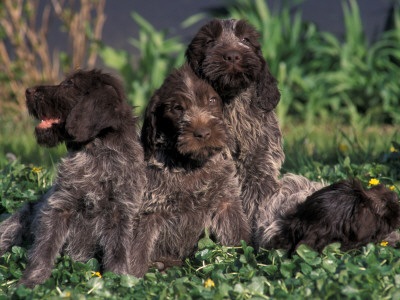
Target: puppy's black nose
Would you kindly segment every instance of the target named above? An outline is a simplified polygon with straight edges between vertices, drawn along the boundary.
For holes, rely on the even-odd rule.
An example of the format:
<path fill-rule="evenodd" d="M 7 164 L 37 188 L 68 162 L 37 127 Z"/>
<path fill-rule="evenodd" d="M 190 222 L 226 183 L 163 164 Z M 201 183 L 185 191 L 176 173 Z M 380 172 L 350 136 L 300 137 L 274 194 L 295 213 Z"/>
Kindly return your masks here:
<path fill-rule="evenodd" d="M 211 130 L 208 128 L 198 128 L 200 129 L 196 129 L 193 133 L 194 137 L 200 140 L 206 140 L 210 137 L 211 133 Z"/>
<path fill-rule="evenodd" d="M 239 62 L 241 59 L 242 58 L 239 52 L 234 50 L 233 50 L 225 53 L 223 57 L 224 57 L 225 60 L 232 63 Z"/>
<path fill-rule="evenodd" d="M 35 87 L 30 87 L 32 88 L 27 88 L 26 91 L 26 95 L 30 95 L 35 93 L 36 89 Z"/>

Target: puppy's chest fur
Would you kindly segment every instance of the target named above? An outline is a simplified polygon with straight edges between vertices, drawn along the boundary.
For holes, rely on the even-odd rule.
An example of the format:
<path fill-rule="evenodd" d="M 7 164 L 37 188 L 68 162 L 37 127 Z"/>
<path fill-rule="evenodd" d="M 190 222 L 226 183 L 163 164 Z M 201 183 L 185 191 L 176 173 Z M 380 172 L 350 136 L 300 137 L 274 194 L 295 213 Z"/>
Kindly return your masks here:
<path fill-rule="evenodd" d="M 161 165 L 150 159 L 147 169 L 148 187 L 145 192 L 141 213 L 155 213 L 159 212 L 168 213 L 181 213 L 201 211 L 212 212 L 217 206 L 220 200 L 226 199 L 228 189 L 232 197 L 239 197 L 240 192 L 238 180 L 235 176 L 235 167 L 232 159 L 225 159 L 222 154 L 217 154 L 201 167 L 189 170 L 179 169 L 172 169 Z"/>
<path fill-rule="evenodd" d="M 262 148 L 267 151 L 276 153 L 278 162 L 283 160 L 282 141 L 282 136 L 280 131 L 279 124 L 274 111 L 266 112 L 259 108 L 254 102 L 256 95 L 255 87 L 252 86 L 224 104 L 224 119 L 230 135 L 235 137 L 235 148 L 232 149 L 236 159 L 243 160 L 258 148 Z"/>
<path fill-rule="evenodd" d="M 138 207 L 137 199 L 142 196 L 145 183 L 145 179 L 143 157 L 143 153 L 139 143 L 133 139 L 122 146 L 118 147 L 108 145 L 107 141 L 103 141 L 96 138 L 93 142 L 93 147 L 70 153 L 66 158 L 64 158 L 58 168 L 55 189 L 63 192 L 69 199 L 64 200 L 75 202 L 77 208 L 86 215 L 95 215 L 97 211 L 101 211 L 113 202 L 118 202 L 122 199 L 132 199 L 131 203 Z M 126 194 L 132 193 L 131 198 Z M 133 168 L 136 172 L 131 172 Z M 115 198 L 114 195 L 120 195 Z"/>
<path fill-rule="evenodd" d="M 234 137 L 235 143 L 232 144 L 231 149 L 232 155 L 237 165 L 239 177 L 246 177 L 250 167 L 263 168 L 264 164 L 269 166 L 262 173 L 270 174 L 275 182 L 277 183 L 279 172 L 284 160 L 284 154 L 282 144 L 282 136 L 277 118 L 274 111 L 267 112 L 259 108 L 254 101 L 256 94 L 255 86 L 252 86 L 224 104 L 224 120 L 230 135 Z"/>

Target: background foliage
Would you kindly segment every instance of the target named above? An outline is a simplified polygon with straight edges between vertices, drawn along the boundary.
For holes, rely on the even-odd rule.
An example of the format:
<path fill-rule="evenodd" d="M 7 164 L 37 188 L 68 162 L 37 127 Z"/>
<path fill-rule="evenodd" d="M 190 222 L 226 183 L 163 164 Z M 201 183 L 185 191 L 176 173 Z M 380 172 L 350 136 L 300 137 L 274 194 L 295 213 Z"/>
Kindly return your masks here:
<path fill-rule="evenodd" d="M 342 1 L 346 32 L 343 38 L 334 37 L 331 33 L 319 31 L 315 24 L 303 21 L 301 12 L 292 13 L 291 7 L 284 5 L 279 9 L 270 8 L 261 0 L 237 0 L 227 7 L 227 14 L 219 14 L 214 17 L 247 18 L 260 32 L 263 51 L 272 73 L 278 78 L 282 97 L 277 109 L 284 135 L 286 159 L 283 171 L 301 174 L 312 180 L 331 182 L 349 177 L 358 177 L 366 188 L 372 177 L 400 192 L 400 147 L 399 142 L 400 100 L 400 11 L 394 9 L 392 27 L 374 42 L 368 42 L 364 35 L 357 2 L 353 0 Z M 26 247 L 15 247 L 0 259 L 0 298 L 28 298 L 35 299 L 69 297 L 74 298 L 204 298 L 208 299 L 237 298 L 316 298 L 340 299 L 345 297 L 358 299 L 371 298 L 400 298 L 400 251 L 380 244 L 370 244 L 360 250 L 344 253 L 339 250 L 337 245 L 330 245 L 321 255 L 306 247 L 301 247 L 291 259 L 281 250 L 267 251 L 255 254 L 252 248 L 245 245 L 237 249 L 218 246 L 207 238 L 200 241 L 198 254 L 186 261 L 182 268 L 171 268 L 164 274 L 152 271 L 143 279 L 102 272 L 99 262 L 92 260 L 85 264 L 76 262 L 65 256 L 58 258 L 50 279 L 32 291 L 15 285 L 26 266 Z M 6 218 L 26 201 L 34 201 L 52 185 L 56 161 L 66 152 L 63 145 L 53 150 L 37 147 L 33 134 L 34 122 L 20 111 L 24 104 L 24 97 L 13 92 L 13 85 L 22 90 L 40 82 L 53 83 L 60 79 L 61 73 L 75 66 L 74 60 L 80 58 L 80 66 L 92 67 L 93 57 L 99 56 L 103 63 L 123 78 L 130 103 L 137 107 L 135 111 L 140 115 L 154 90 L 158 88 L 168 73 L 183 63 L 185 44 L 177 37 L 171 37 L 166 30 L 159 31 L 139 15 L 132 13 L 132 17 L 140 26 L 139 37 L 130 41 L 140 53 L 136 56 L 101 42 L 102 13 L 100 0 L 80 0 L 79 10 L 57 10 L 57 3 L 68 7 L 69 1 L 52 1 L 48 11 L 61 19 L 64 30 L 75 22 L 85 25 L 73 33 L 86 41 L 85 55 L 78 55 L 72 46 L 58 54 L 48 54 L 49 63 L 59 69 L 49 71 L 38 60 L 31 72 L 21 72 L 24 56 L 7 61 L 0 53 L 0 98 L 0 221 Z M 33 2 L 20 0 L 12 2 L 7 0 L 0 4 L 0 45 L 11 42 L 13 51 L 17 51 L 22 44 L 11 40 L 15 37 L 7 33 L 5 20 L 12 23 L 12 14 L 20 13 L 21 27 L 31 24 L 32 32 L 45 45 L 47 31 L 29 23 L 37 12 Z M 188 19 L 184 24 L 200 26 L 203 14 Z M 36 59 L 40 59 L 39 49 L 26 37 L 29 47 Z M 82 10 L 97 7 L 97 11 L 91 10 L 90 18 Z"/>

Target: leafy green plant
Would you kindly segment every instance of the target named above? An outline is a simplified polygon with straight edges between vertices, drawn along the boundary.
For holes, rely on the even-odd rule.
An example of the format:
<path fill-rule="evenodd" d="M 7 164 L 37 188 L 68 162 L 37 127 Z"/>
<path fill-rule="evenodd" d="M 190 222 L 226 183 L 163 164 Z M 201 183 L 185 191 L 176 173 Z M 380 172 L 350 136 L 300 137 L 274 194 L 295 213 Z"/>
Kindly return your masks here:
<path fill-rule="evenodd" d="M 52 184 L 52 173 L 41 167 L 31 167 L 21 164 L 16 161 L 10 163 L 0 170 L 0 199 L 1 203 L 0 212 L 0 219 L 2 220 L 11 213 L 22 206 L 23 203 L 27 201 L 33 201 L 39 198 Z"/>
<path fill-rule="evenodd" d="M 115 69 L 121 74 L 124 79 L 129 101 L 136 109 L 137 114 L 142 113 L 155 89 L 160 87 L 166 76 L 171 72 L 174 67 L 178 67 L 183 63 L 185 47 L 180 43 L 178 38 L 166 38 L 166 31 L 158 31 L 148 22 L 136 13 L 132 13 L 132 18 L 139 24 L 139 38 L 130 40 L 131 44 L 139 50 L 139 57 L 134 57 L 125 50 L 117 50 L 104 44 L 100 46 L 99 54 L 105 64 L 106 65 Z"/>

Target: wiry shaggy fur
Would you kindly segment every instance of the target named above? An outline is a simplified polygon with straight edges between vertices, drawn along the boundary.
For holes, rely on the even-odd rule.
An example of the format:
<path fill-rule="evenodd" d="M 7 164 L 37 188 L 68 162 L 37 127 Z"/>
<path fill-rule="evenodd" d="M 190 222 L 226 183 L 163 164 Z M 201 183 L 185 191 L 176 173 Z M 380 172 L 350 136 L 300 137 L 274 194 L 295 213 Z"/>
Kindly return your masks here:
<path fill-rule="evenodd" d="M 256 247 L 267 243 L 276 233 L 274 220 L 287 211 L 305 200 L 308 196 L 322 188 L 322 184 L 310 181 L 304 177 L 292 174 L 286 174 L 279 180 L 280 171 L 284 158 L 282 146 L 282 136 L 274 110 L 280 99 L 280 95 L 276 80 L 271 74 L 263 57 L 258 39 L 259 35 L 255 29 L 243 20 L 213 20 L 200 29 L 187 48 L 186 55 L 189 64 L 197 76 L 207 81 L 221 96 L 224 104 L 223 109 L 224 120 L 230 135 L 234 137 L 235 142 L 231 144 L 230 149 L 238 171 L 239 179 L 242 188 L 241 195 L 245 212 L 249 219 L 253 230 L 253 243 Z M 326 189 L 318 194 L 328 199 L 334 195 Z M 336 188 L 335 184 L 332 189 Z"/>
<path fill-rule="evenodd" d="M 273 228 L 276 224 L 274 222 L 279 216 L 284 214 L 298 204 L 303 202 L 309 196 L 323 188 L 323 183 L 313 182 L 302 176 L 297 175 L 290 173 L 286 173 L 280 180 L 281 187 L 275 194 L 270 197 L 267 203 L 259 208 L 259 217 L 257 221 L 257 226 L 254 235 L 254 246 L 257 248 L 264 243 L 264 240 L 269 240 L 272 236 L 268 235 L 275 232 Z"/>
<path fill-rule="evenodd" d="M 265 232 L 263 235 L 271 239 L 264 239 L 261 246 L 265 248 L 282 248 L 292 252 L 301 244 L 307 245 L 321 252 L 329 243 L 340 242 L 342 251 L 359 248 L 370 242 L 378 242 L 389 235 L 393 238 L 392 245 L 400 239 L 398 233 L 394 232 L 400 225 L 400 205 L 396 194 L 382 185 L 375 186 L 367 190 L 363 190 L 359 182 L 341 181 L 326 187 L 314 193 L 303 202 L 286 212 L 280 214 L 272 225 L 264 229 L 276 231 L 272 233 Z"/>
<path fill-rule="evenodd" d="M 59 165 L 55 184 L 37 204 L 30 204 L 4 222 L 0 228 L 0 248 L 2 254 L 14 244 L 19 244 L 27 232 L 33 232 L 34 243 L 30 252 L 28 265 L 20 283 L 32 288 L 50 276 L 53 263 L 57 254 L 64 248 L 66 254 L 79 261 L 87 261 L 98 252 L 103 253 L 103 262 L 105 270 L 121 273 L 128 273 L 130 265 L 129 261 L 134 219 L 142 197 L 145 180 L 143 152 L 137 133 L 136 120 L 132 113 L 132 109 L 126 102 L 121 84 L 113 77 L 96 70 L 89 71 L 76 71 L 57 86 L 39 86 L 27 89 L 26 94 L 28 111 L 36 118 L 43 121 L 34 129 L 39 144 L 51 147 L 65 141 L 69 153 Z"/>
<path fill-rule="evenodd" d="M 242 20 L 231 20 L 213 20 L 201 28 L 189 45 L 186 54 L 189 63 L 197 76 L 204 79 L 213 86 L 222 98 L 224 105 L 223 109 L 224 119 L 229 132 L 235 138 L 235 143 L 231 145 L 231 151 L 237 167 L 242 190 L 241 195 L 243 202 L 244 209 L 252 224 L 255 228 L 259 205 L 264 201 L 267 200 L 279 190 L 280 184 L 278 177 L 284 158 L 282 146 L 282 136 L 274 109 L 280 99 L 280 93 L 277 87 L 277 81 L 270 73 L 258 42 L 259 35 L 255 29 Z"/>
<path fill-rule="evenodd" d="M 147 170 L 148 184 L 139 216 L 132 251 L 132 270 L 134 275 L 142 277 L 147 270 L 149 262 L 162 258 L 183 259 L 194 252 L 198 241 L 205 229 L 223 245 L 238 245 L 241 240 L 249 241 L 250 229 L 241 205 L 240 190 L 233 161 L 226 150 L 227 145 L 231 142 L 223 123 L 221 99 L 211 86 L 196 77 L 188 65 L 184 65 L 181 69 L 168 76 L 160 89 L 156 91 L 147 107 L 142 132 L 142 140 L 147 160 Z"/>

